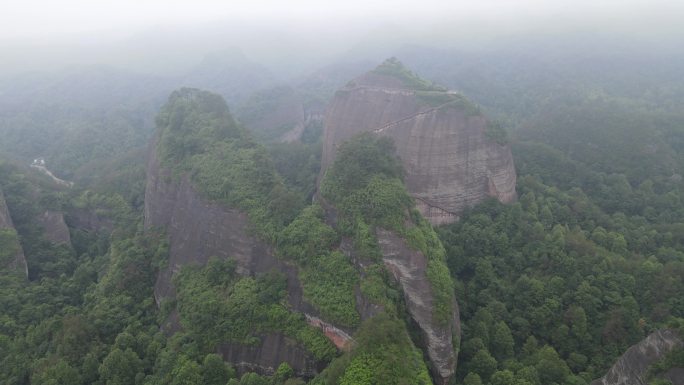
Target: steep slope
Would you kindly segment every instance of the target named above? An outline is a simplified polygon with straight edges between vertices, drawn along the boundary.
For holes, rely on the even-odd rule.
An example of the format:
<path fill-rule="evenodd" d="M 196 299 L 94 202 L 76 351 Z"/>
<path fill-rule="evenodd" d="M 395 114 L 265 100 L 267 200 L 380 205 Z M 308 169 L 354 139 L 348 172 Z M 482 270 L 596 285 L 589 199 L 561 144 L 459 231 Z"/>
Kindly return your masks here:
<path fill-rule="evenodd" d="M 26 260 L 15 229 L 3 195 L 2 190 L 0 190 L 0 268 L 18 271 L 28 277 L 28 272 Z"/>
<path fill-rule="evenodd" d="M 393 139 L 405 170 L 405 182 L 410 193 L 416 199 L 419 210 L 433 225 L 454 222 L 463 210 L 491 196 L 505 203 L 516 199 L 515 187 L 516 175 L 510 150 L 496 125 L 489 123 L 476 107 L 457 94 L 435 86 L 415 76 L 394 59 L 389 59 L 376 69 L 352 81 L 335 95 L 326 114 L 322 166 L 322 174 L 333 163 L 338 146 L 359 132 L 370 132 Z"/>
<path fill-rule="evenodd" d="M 61 244 L 70 246 L 71 244 L 70 232 L 64 218 L 64 213 L 60 211 L 47 210 L 37 217 L 37 221 L 44 230 L 45 238 L 56 245 Z"/>
<path fill-rule="evenodd" d="M 383 307 L 383 311 L 392 315 L 394 302 L 381 294 L 389 292 L 376 286 L 378 271 L 386 271 L 397 286 L 412 326 L 416 331 L 416 344 L 422 348 L 429 360 L 433 381 L 438 384 L 448 384 L 455 371 L 460 335 L 460 323 L 458 309 L 453 290 L 453 283 L 445 263 L 445 251 L 431 226 L 416 210 L 414 201 L 409 195 L 401 180 L 402 168 L 395 156 L 391 139 L 380 138 L 369 133 L 362 133 L 353 137 L 340 147 L 337 158 L 326 174 L 320 186 L 320 198 L 327 210 L 328 219 L 342 234 L 350 239 L 353 258 L 362 274 L 361 291 L 371 302 Z"/>
<path fill-rule="evenodd" d="M 681 349 L 684 347 L 684 343 L 679 335 L 674 330 L 668 329 L 655 331 L 637 344 L 629 348 L 616 362 L 610 369 L 605 376 L 600 379 L 593 381 L 590 385 L 640 385 L 647 382 L 647 374 L 651 366 L 665 357 L 668 353 L 677 348 Z M 671 368 L 663 375 L 675 385 L 684 384 L 684 378 L 682 375 L 684 368 Z"/>
<path fill-rule="evenodd" d="M 302 290 L 296 269 L 276 258 L 268 240 L 272 239 L 278 226 L 282 226 L 282 212 L 268 207 L 282 200 L 281 185 L 265 155 L 265 150 L 253 142 L 245 131 L 234 122 L 223 99 L 217 95 L 193 89 L 183 89 L 173 93 L 157 118 L 159 130 L 150 145 L 145 196 L 145 227 L 149 229 L 160 228 L 166 231 L 169 241 L 169 262 L 160 269 L 154 289 L 155 298 L 158 304 L 177 297 L 177 283 L 174 277 L 183 272 L 186 266 L 204 266 L 213 258 L 236 261 L 235 270 L 243 278 L 276 272 L 283 275 L 286 283 L 286 302 L 291 309 L 315 313 L 302 299 Z M 273 319 L 267 327 L 259 329 L 258 325 L 249 325 L 252 330 L 237 338 L 218 337 L 216 349 L 239 368 L 272 374 L 280 362 L 288 362 L 299 376 L 314 376 L 322 355 L 313 353 L 307 342 L 325 340 L 322 333 L 312 335 L 302 314 L 289 316 L 289 325 Z M 193 326 L 190 321 L 196 312 L 183 312 L 194 304 L 188 288 L 179 299 L 179 307 L 171 313 L 169 331 L 173 332 Z M 289 310 L 280 306 L 277 314 L 287 315 Z M 184 286 L 192 288 L 193 281 Z"/>

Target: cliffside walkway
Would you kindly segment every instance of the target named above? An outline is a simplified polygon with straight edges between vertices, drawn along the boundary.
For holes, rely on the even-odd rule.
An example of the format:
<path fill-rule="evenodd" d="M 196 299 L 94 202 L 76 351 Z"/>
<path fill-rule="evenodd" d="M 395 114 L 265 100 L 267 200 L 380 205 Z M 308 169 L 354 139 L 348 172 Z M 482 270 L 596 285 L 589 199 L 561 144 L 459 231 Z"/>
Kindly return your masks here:
<path fill-rule="evenodd" d="M 380 134 L 387 130 L 389 130 L 405 122 L 415 119 L 420 116 L 426 115 L 436 111 L 454 102 L 450 101 L 439 105 L 426 109 L 390 122 L 371 130 L 374 134 Z M 414 94 L 415 91 L 406 89 L 363 86 L 357 86 L 349 89 L 350 90 L 354 90 L 361 89 L 394 93 Z M 458 216 L 459 214 L 439 206 L 420 197 L 415 196 L 413 197 L 431 208 L 439 210 L 445 213 L 445 216 Z M 434 91 L 437 93 L 445 93 L 442 91 Z"/>

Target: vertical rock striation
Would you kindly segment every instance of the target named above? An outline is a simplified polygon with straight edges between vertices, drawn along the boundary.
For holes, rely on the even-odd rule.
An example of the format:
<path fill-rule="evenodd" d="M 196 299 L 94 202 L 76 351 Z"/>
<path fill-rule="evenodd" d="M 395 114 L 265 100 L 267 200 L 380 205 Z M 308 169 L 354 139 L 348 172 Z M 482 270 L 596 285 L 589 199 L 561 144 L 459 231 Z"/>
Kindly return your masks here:
<path fill-rule="evenodd" d="M 0 266 L 0 268 L 13 270 L 21 272 L 28 278 L 28 270 L 26 261 L 21 244 L 20 244 L 8 209 L 2 192 L 0 189 L 0 231 L 2 231 L 2 240 L 11 244 L 9 245 L 4 245 L 6 250 L 0 250 L 4 255 L 4 252 L 11 254 L 6 256 L 8 260 L 5 266 Z"/>
<path fill-rule="evenodd" d="M 412 319 L 418 326 L 422 335 L 422 344 L 432 365 L 432 376 L 438 384 L 447 384 L 455 371 L 457 358 L 454 346 L 454 338 L 460 338 L 460 322 L 456 300 L 453 304 L 453 313 L 449 321 L 445 324 L 440 324 L 433 316 L 434 307 L 432 289 L 430 282 L 427 276 L 427 258 L 421 252 L 411 249 L 402 238 L 390 231 L 378 229 L 377 236 L 383 257 L 383 261 L 387 269 L 401 285 L 407 307 Z"/>
<path fill-rule="evenodd" d="M 182 266 L 190 264 L 205 265 L 212 255 L 223 259 L 231 258 L 236 260 L 238 272 L 245 275 L 276 270 L 284 273 L 288 280 L 288 292 L 290 303 L 297 308 L 303 308 L 302 292 L 295 268 L 284 263 L 274 256 L 271 247 L 247 232 L 250 224 L 245 213 L 202 198 L 192 185 L 187 176 L 175 177 L 160 165 L 157 155 L 155 139 L 150 149 L 147 170 L 147 178 L 145 196 L 144 219 L 146 228 L 162 228 L 166 230 L 169 240 L 169 260 L 167 266 L 160 271 L 154 291 L 158 303 L 165 298 L 173 298 L 175 294 L 172 277 Z"/>
<path fill-rule="evenodd" d="M 478 203 L 491 196 L 507 204 L 516 199 L 515 184 L 517 179 L 509 145 L 499 143 L 488 133 L 489 123 L 472 104 L 456 93 L 426 84 L 406 71 L 398 62 L 390 60 L 373 71 L 354 80 L 337 92 L 326 113 L 321 176 L 332 163 L 339 145 L 359 132 L 370 132 L 391 137 L 394 141 L 406 173 L 405 182 L 410 193 L 416 200 L 419 211 L 433 224 L 437 225 L 454 222 L 465 208 Z"/>
<path fill-rule="evenodd" d="M 642 385 L 646 383 L 645 377 L 650 366 L 662 358 L 669 352 L 675 348 L 680 348 L 684 347 L 684 342 L 680 336 L 673 330 L 666 329 L 664 330 L 659 330 L 651 334 L 637 344 L 629 348 L 616 362 L 603 377 L 592 382 L 591 385 Z M 672 375 L 670 379 L 673 384 L 678 385 L 684 384 L 684 376 L 677 378 L 677 374 L 684 373 L 684 368 L 672 368 L 665 376 Z"/>

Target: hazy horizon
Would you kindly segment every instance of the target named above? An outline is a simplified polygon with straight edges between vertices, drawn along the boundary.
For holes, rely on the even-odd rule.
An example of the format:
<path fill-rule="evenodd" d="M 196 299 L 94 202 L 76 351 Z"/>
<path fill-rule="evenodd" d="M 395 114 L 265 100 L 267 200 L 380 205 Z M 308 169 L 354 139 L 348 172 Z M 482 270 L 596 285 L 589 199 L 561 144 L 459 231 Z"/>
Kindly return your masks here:
<path fill-rule="evenodd" d="M 228 50 L 239 50 L 251 60 L 271 67 L 277 62 L 282 78 L 296 76 L 331 63 L 351 53 L 361 58 L 392 51 L 407 45 L 421 45 L 443 48 L 483 49 L 541 42 L 581 46 L 601 42 L 626 47 L 632 44 L 669 49 L 681 41 L 682 29 L 678 22 L 684 11 L 684 5 L 673 1 L 552 1 L 530 0 L 464 2 L 424 1 L 419 3 L 404 1 L 360 1 L 324 3 L 302 0 L 284 3 L 272 0 L 225 2 L 206 0 L 191 2 L 154 0 L 138 2 L 132 0 L 95 2 L 72 0 L 56 2 L 29 0 L 5 5 L 0 20 L 0 47 L 3 59 L 0 63 L 0 78 L 30 71 L 58 70 L 72 66 L 102 64 L 135 71 L 162 74 L 176 74 L 198 64 L 206 54 Z"/>

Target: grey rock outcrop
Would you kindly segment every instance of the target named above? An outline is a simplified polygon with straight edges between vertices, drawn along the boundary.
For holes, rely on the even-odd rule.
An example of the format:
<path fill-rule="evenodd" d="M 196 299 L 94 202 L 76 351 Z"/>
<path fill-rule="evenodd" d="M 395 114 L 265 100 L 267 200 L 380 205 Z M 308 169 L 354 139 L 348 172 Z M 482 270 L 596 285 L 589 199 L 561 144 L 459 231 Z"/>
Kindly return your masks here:
<path fill-rule="evenodd" d="M 510 148 L 505 144 L 501 144 L 487 135 L 488 121 L 460 95 L 440 89 L 417 90 L 409 87 L 399 78 L 386 74 L 372 71 L 354 80 L 336 93 L 326 113 L 321 176 L 334 160 L 339 145 L 359 132 L 371 132 L 392 138 L 406 173 L 405 182 L 408 190 L 416 200 L 418 209 L 432 224 L 437 225 L 455 221 L 463 210 L 482 201 L 488 197 L 494 197 L 502 202 L 507 203 L 516 199 L 516 175 Z"/>
<path fill-rule="evenodd" d="M 271 247 L 247 232 L 250 226 L 247 215 L 242 212 L 205 199 L 195 190 L 187 176 L 175 177 L 160 165 L 156 153 L 156 140 L 150 150 L 147 171 L 144 216 L 146 228 L 156 227 L 166 229 L 169 240 L 169 259 L 168 266 L 160 271 L 154 291 L 157 302 L 164 298 L 170 298 L 176 296 L 172 281 L 173 274 L 183 266 L 189 264 L 205 265 L 211 256 L 236 259 L 238 273 L 245 275 L 276 270 L 285 273 L 289 282 L 288 289 L 290 303 L 297 308 L 305 307 L 302 298 L 302 293 L 295 268 L 282 262 L 274 256 Z"/>
<path fill-rule="evenodd" d="M 28 278 L 28 270 L 26 260 L 21 245 L 16 237 L 15 245 L 15 249 L 12 255 L 9 256 L 10 260 L 6 266 L 0 266 L 2 268 L 14 270 L 22 272 Z M 0 230 L 7 229 L 16 236 L 16 231 L 13 224 L 2 190 L 0 190 Z"/>
<path fill-rule="evenodd" d="M 616 362 L 603 377 L 592 382 L 591 385 L 642 385 L 646 383 L 645 376 L 650 366 L 660 359 L 674 348 L 680 347 L 684 347 L 684 340 L 673 330 L 666 329 L 659 330 L 651 334 L 637 344 L 629 348 Z M 684 374 L 684 368 L 672 368 L 665 375 L 673 384 L 678 385 L 684 384 L 684 376 L 678 378 L 677 374 Z"/>
<path fill-rule="evenodd" d="M 313 308 L 303 300 L 301 286 L 295 268 L 284 263 L 275 257 L 270 246 L 248 233 L 250 226 L 246 213 L 203 199 L 193 187 L 187 176 L 175 177 L 160 165 L 156 152 L 156 139 L 150 147 L 147 169 L 144 216 L 145 228 L 162 228 L 166 230 L 169 240 L 169 258 L 167 266 L 160 271 L 154 289 L 155 300 L 159 304 L 162 299 L 175 297 L 175 290 L 172 279 L 175 272 L 185 265 L 205 265 L 211 256 L 236 259 L 238 272 L 244 276 L 276 270 L 286 275 L 288 284 L 288 301 L 293 308 L 304 313 L 314 312 Z M 245 346 L 238 344 L 225 344 L 220 349 L 225 359 L 239 368 L 251 368 L 265 374 L 282 362 L 289 362 L 297 375 L 309 377 L 318 363 L 310 354 L 282 335 L 266 334 L 261 337 L 261 342 L 255 346 Z M 177 319 L 169 321 L 173 332 L 180 327 Z"/>
<path fill-rule="evenodd" d="M 314 377 L 320 370 L 316 363 L 310 359 L 308 353 L 293 340 L 280 333 L 269 333 L 264 336 L 260 345 L 255 346 L 235 344 L 223 344 L 219 350 L 225 361 L 233 363 L 239 375 L 245 372 L 252 371 L 268 375 L 273 375 L 282 362 L 287 362 L 295 369 L 298 376 L 308 378 Z"/>
<path fill-rule="evenodd" d="M 431 362 L 433 379 L 439 384 L 447 384 L 455 371 L 457 358 L 454 347 L 454 339 L 460 338 L 460 322 L 457 303 L 453 303 L 453 313 L 448 323 L 441 325 L 433 318 L 434 305 L 431 285 L 427 276 L 427 258 L 420 252 L 409 247 L 404 240 L 390 231 L 378 229 L 376 233 L 383 257 L 383 261 L 386 267 L 394 277 L 401 285 L 407 307 L 413 320 L 421 331 L 423 348 Z"/>
<path fill-rule="evenodd" d="M 71 242 L 69 229 L 64 219 L 64 214 L 60 211 L 47 210 L 38 216 L 37 219 L 38 224 L 43 227 L 46 239 L 55 244 L 64 244 L 70 246 Z"/>

